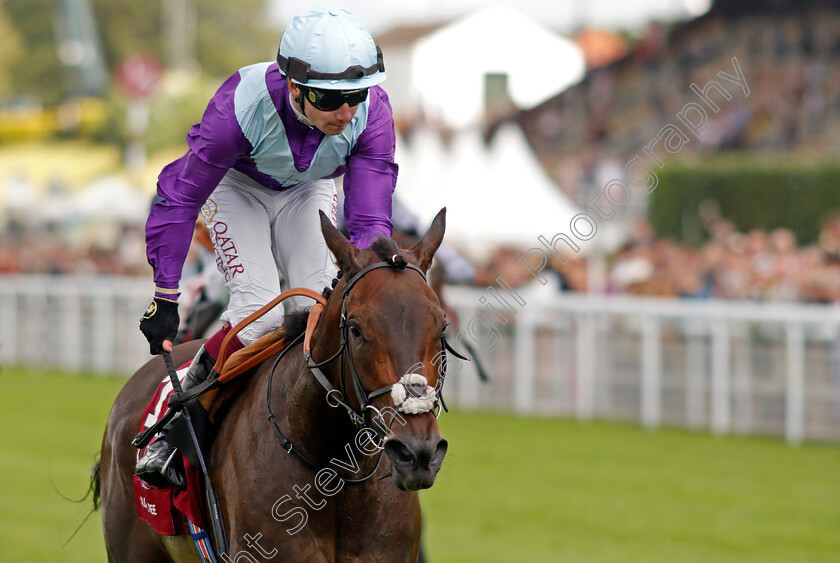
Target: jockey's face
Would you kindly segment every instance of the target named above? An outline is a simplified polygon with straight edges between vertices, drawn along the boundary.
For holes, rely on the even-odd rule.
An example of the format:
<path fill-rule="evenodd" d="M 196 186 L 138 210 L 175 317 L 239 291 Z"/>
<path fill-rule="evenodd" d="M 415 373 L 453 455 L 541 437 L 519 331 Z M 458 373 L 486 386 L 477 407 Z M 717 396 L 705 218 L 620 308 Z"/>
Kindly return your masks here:
<path fill-rule="evenodd" d="M 357 105 L 351 107 L 346 103 L 334 110 L 330 111 L 323 111 L 316 108 L 304 99 L 303 103 L 306 104 L 305 111 L 305 115 L 317 129 L 328 135 L 337 135 L 343 132 L 343 131 L 356 114 L 359 106 Z M 287 82 L 294 106 L 301 112 L 302 109 L 296 100 L 300 98 L 301 92 L 299 87 L 289 79 L 287 77 Z"/>

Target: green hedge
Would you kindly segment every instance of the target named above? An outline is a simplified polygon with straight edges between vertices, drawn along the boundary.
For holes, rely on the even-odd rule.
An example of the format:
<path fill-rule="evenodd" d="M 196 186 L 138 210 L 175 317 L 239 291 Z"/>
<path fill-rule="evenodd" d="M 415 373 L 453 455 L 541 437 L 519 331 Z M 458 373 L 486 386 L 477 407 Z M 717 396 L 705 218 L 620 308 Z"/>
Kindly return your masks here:
<path fill-rule="evenodd" d="M 705 236 L 698 212 L 701 203 L 708 200 L 717 202 L 722 216 L 734 222 L 737 228 L 743 232 L 754 228 L 769 229 L 784 226 L 794 231 L 800 244 L 809 244 L 817 240 L 821 221 L 832 211 L 840 211 L 840 164 L 809 165 L 742 162 L 736 163 L 723 161 L 692 165 L 670 162 L 658 173 L 660 184 L 651 195 L 649 217 L 656 233 L 692 243 Z"/>

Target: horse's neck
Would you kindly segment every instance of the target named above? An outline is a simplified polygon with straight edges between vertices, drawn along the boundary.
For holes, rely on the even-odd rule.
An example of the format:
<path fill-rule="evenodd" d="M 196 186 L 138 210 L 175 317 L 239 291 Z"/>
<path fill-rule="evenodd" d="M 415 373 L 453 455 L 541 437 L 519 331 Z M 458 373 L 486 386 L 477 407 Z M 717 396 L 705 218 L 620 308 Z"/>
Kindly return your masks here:
<path fill-rule="evenodd" d="M 288 423 L 294 437 L 292 442 L 309 455 L 312 461 L 323 467 L 334 459 L 345 460 L 349 458 L 347 445 L 354 451 L 359 470 L 369 472 L 375 466 L 378 455 L 369 456 L 361 453 L 356 445 L 357 429 L 351 424 L 349 416 L 343 407 L 330 406 L 327 401 L 327 392 L 307 366 L 305 361 L 300 361 L 296 368 L 296 376 L 290 391 L 288 405 Z M 335 299 L 343 287 L 342 283 L 335 288 L 334 298 L 327 305 L 312 336 L 312 356 L 315 361 L 324 361 L 338 351 L 340 338 L 339 332 L 341 307 L 341 299 Z M 344 358 L 343 353 L 320 369 L 327 375 L 338 369 Z M 330 381 L 334 387 L 339 388 L 338 381 Z M 349 397 L 343 397 L 342 401 L 347 401 Z"/>
<path fill-rule="evenodd" d="M 372 456 L 374 460 L 364 459 L 370 457 L 359 451 L 356 442 L 357 431 L 352 425 L 348 415 L 343 407 L 333 407 L 328 405 L 326 392 L 303 362 L 291 391 L 288 412 L 288 420 L 293 436 L 292 440 L 312 461 L 321 466 L 336 469 L 331 460 L 337 459 L 343 467 L 344 461 L 360 473 L 366 470 L 371 471 L 378 456 Z M 354 455 L 348 452 L 347 445 L 354 451 Z"/>

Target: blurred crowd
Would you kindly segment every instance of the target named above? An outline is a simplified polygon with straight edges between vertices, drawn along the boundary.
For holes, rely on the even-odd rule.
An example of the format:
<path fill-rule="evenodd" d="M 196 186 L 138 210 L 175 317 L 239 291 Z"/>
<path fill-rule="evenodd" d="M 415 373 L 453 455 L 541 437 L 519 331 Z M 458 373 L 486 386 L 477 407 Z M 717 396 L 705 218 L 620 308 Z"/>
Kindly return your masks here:
<path fill-rule="evenodd" d="M 114 232 L 114 226 L 101 227 L 108 232 L 89 237 L 82 234 L 70 237 L 47 227 L 7 228 L 0 233 L 0 274 L 39 274 L 62 275 L 79 274 L 120 276 L 125 275 L 151 275 L 151 269 L 145 261 L 144 252 L 145 244 L 140 227 L 120 227 Z"/>
<path fill-rule="evenodd" d="M 682 244 L 670 238 L 657 236 L 645 220 L 637 220 L 626 243 L 617 251 L 602 258 L 600 270 L 591 268 L 590 255 L 569 256 L 565 265 L 556 260 L 550 266 L 559 290 L 577 292 L 593 291 L 651 296 L 840 303 L 840 213 L 835 213 L 822 223 L 818 242 L 801 246 L 792 231 L 786 228 L 740 232 L 732 221 L 719 217 L 707 222 L 708 241 L 696 246 Z M 145 260 L 142 228 L 124 227 L 108 243 L 73 244 L 50 230 L 42 229 L 6 231 L 0 239 L 0 273 L 76 274 L 150 276 L 152 271 Z M 480 287 L 492 286 L 500 275 L 511 287 L 523 287 L 535 280 L 519 260 L 527 249 L 509 247 L 497 249 L 485 263 L 476 264 L 476 275 L 471 284 Z M 185 279 L 199 267 L 196 255 L 192 255 L 185 266 Z M 590 281 L 593 271 L 602 273 L 597 281 Z"/>
<path fill-rule="evenodd" d="M 791 229 L 777 228 L 769 230 L 755 229 L 742 233 L 730 220 L 718 218 L 708 223 L 709 240 L 697 247 L 681 244 L 667 237 L 657 237 L 646 220 L 638 220 L 629 241 L 614 254 L 604 257 L 604 271 L 599 287 L 591 288 L 589 256 L 570 259 L 564 265 L 555 259 L 551 269 L 561 290 L 583 292 L 594 290 L 602 292 L 666 297 L 707 298 L 824 303 L 840 303 L 840 214 L 833 214 L 822 224 L 818 242 L 808 245 L 799 245 Z M 532 277 L 518 260 L 524 253 L 518 249 L 507 248 L 497 251 L 488 264 L 481 266 L 474 282 L 478 285 L 491 285 L 499 275 L 513 287 L 520 287 L 532 281 Z"/>
<path fill-rule="evenodd" d="M 521 116 L 521 124 L 545 166 L 574 198 L 573 189 L 597 172 L 598 165 L 615 157 L 621 164 L 647 144 L 665 124 L 673 122 L 686 103 L 700 101 L 690 85 L 704 86 L 712 80 L 721 81 L 717 72 L 734 73 L 732 60 L 735 56 L 749 86 L 749 97 L 737 86 L 723 80 L 731 99 L 712 93 L 721 111 L 709 114 L 701 139 L 692 138 L 683 152 L 712 153 L 731 149 L 812 156 L 836 155 L 840 133 L 840 12 L 811 2 L 783 17 L 763 13 L 760 3 L 755 3 L 753 11 L 742 14 L 728 14 L 717 11 L 673 28 L 653 26 L 631 54 L 604 67 L 591 70 L 580 83 Z"/>

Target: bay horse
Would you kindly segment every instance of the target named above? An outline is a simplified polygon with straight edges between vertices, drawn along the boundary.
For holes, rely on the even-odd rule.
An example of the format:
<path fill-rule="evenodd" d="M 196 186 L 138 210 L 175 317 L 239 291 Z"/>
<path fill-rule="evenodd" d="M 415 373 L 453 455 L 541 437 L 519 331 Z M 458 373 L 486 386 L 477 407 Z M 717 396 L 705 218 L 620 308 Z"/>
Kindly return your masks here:
<path fill-rule="evenodd" d="M 214 415 L 215 436 L 207 458 L 208 472 L 219 498 L 230 545 L 229 561 L 418 561 L 421 522 L 418 490 L 432 486 L 448 449 L 437 423 L 446 350 L 454 352 L 445 341 L 446 316 L 425 276 L 445 233 L 445 208 L 417 244 L 405 251 L 384 237 L 363 251 L 351 244 L 321 213 L 321 229 L 342 276 L 333 290 L 306 346 L 312 347 L 306 356 L 295 342 L 250 373 L 231 383 L 225 408 Z M 140 426 L 140 413 L 167 372 L 161 357 L 154 358 L 136 372 L 120 392 L 109 415 L 94 479 L 100 496 L 105 543 L 109 561 L 121 563 L 200 561 L 190 536 L 161 536 L 136 516 L 132 478 L 137 452 L 130 442 Z M 193 341 L 174 348 L 172 355 L 177 366 L 192 358 L 201 342 Z M 404 409 L 406 391 L 426 408 Z M 286 339 L 302 336 L 300 329 L 287 328 Z M 415 379 L 422 372 L 426 382 Z"/>

